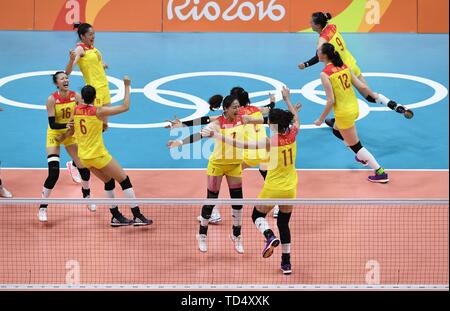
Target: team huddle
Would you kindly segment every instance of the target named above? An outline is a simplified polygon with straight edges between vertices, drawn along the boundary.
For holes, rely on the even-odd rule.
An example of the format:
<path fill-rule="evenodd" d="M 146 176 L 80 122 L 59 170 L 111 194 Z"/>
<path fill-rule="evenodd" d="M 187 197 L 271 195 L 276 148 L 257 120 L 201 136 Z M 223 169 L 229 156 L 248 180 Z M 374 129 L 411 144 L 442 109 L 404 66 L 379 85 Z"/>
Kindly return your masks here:
<path fill-rule="evenodd" d="M 291 101 L 290 91 L 286 86 L 280 91 L 288 110 L 275 108 L 275 98 L 272 94 L 266 107 L 252 107 L 248 92 L 243 87 L 233 87 L 227 96 L 215 95 L 209 99 L 210 110 L 223 109 L 223 113 L 216 116 L 207 116 L 191 121 L 170 120 L 168 128 L 198 125 L 205 125 L 201 131 L 181 140 L 170 140 L 167 147 L 175 148 L 207 138 L 214 138 L 214 149 L 208 161 L 207 172 L 207 199 L 218 199 L 223 176 L 226 178 L 231 199 L 243 199 L 242 170 L 256 166 L 265 182 L 258 199 L 297 199 L 296 140 L 300 127 L 299 113 L 302 104 L 294 105 Z M 48 123 L 46 148 L 48 165 L 48 175 L 43 186 L 42 197 L 48 199 L 58 180 L 60 168 L 60 146 L 64 146 L 72 161 L 66 164 L 74 181 L 81 183 L 82 198 L 90 198 L 90 177 L 92 173 L 104 183 L 105 194 L 109 198 L 114 198 L 115 183 L 119 183 L 126 198 L 136 198 L 130 179 L 116 160 L 110 155 L 103 142 L 103 132 L 108 131 L 108 117 L 128 111 L 130 106 L 130 78 L 124 77 L 125 96 L 122 104 L 111 106 L 110 93 L 105 71 L 108 67 L 103 61 L 101 52 L 94 47 L 95 33 L 91 25 L 84 23 L 76 27 L 80 42 L 71 52 L 65 71 L 57 71 L 52 78 L 57 90 L 47 98 Z M 325 66 L 320 75 L 327 100 L 325 108 L 314 124 L 320 126 L 325 122 L 331 129 L 332 133 L 355 153 L 355 160 L 362 165 L 371 167 L 374 173 L 368 177 L 368 181 L 378 183 L 389 183 L 389 175 L 375 158 L 362 144 L 358 137 L 355 122 L 359 115 L 359 107 L 353 85 L 367 101 L 384 105 L 409 119 L 413 117 L 413 112 L 382 95 L 371 90 L 335 25 L 328 23 L 331 18 L 329 13 L 318 12 L 311 15 L 311 28 L 320 34 L 315 57 L 297 66 L 302 70 L 319 62 L 323 62 Z M 251 218 L 257 229 L 265 238 L 261 257 L 268 258 L 281 243 L 282 252 L 280 268 L 285 275 L 291 274 L 291 232 L 289 226 L 293 205 L 255 205 Z M 207 252 L 208 225 L 221 223 L 220 210 L 213 205 L 203 205 L 198 217 L 199 225 L 197 237 L 198 249 L 202 252 Z M 111 218 L 110 225 L 114 227 L 127 226 L 147 226 L 153 223 L 151 219 L 145 217 L 137 206 L 130 206 L 133 217 L 128 219 L 119 210 L 119 206 L 110 206 Z M 244 254 L 244 245 L 241 233 L 243 218 L 243 205 L 232 205 L 232 225 L 230 238 L 237 253 Z M 81 95 L 69 89 L 69 76 L 78 64 L 86 85 L 82 88 Z M 48 220 L 48 206 L 42 203 L 39 208 L 38 219 L 44 223 Z M 277 219 L 278 236 L 271 228 L 265 216 L 273 210 L 273 217 Z M 12 196 L 2 185 L 0 179 L 0 196 Z M 88 210 L 95 212 L 97 206 L 87 203 Z M 269 137 L 266 130 L 267 125 L 273 135 Z M 335 118 L 327 118 L 333 110 Z"/>

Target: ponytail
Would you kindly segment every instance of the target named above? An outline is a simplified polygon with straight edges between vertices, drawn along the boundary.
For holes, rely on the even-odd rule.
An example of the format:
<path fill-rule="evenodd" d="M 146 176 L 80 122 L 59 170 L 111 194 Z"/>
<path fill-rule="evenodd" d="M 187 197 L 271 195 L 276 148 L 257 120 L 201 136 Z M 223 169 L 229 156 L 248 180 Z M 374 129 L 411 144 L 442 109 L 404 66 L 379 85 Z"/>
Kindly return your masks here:
<path fill-rule="evenodd" d="M 343 62 L 340 56 L 339 52 L 335 51 L 334 50 L 333 58 L 332 56 L 331 60 L 334 66 L 338 67 L 342 67 L 344 63 Z"/>
<path fill-rule="evenodd" d="M 329 60 L 333 63 L 333 65 L 337 67 L 341 67 L 343 66 L 343 62 L 340 56 L 339 52 L 337 52 L 332 44 L 328 43 L 324 43 L 321 47 L 321 52 L 327 56 Z"/>

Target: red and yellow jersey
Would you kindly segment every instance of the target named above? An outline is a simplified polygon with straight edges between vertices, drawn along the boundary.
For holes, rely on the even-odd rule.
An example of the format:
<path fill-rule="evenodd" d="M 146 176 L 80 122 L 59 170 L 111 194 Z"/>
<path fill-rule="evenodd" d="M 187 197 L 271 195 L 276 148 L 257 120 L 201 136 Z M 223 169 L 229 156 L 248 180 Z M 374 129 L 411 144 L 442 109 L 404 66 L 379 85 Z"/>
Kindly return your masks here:
<path fill-rule="evenodd" d="M 55 100 L 55 107 L 54 105 L 55 113 L 55 122 L 57 123 L 64 124 L 69 122 L 72 116 L 74 111 L 74 107 L 76 106 L 76 101 L 75 92 L 69 90 L 69 94 L 67 98 L 63 98 L 57 90 L 52 95 Z M 61 134 L 67 131 L 67 129 L 51 129 L 49 125 L 47 130 L 56 133 Z"/>
<path fill-rule="evenodd" d="M 350 114 L 354 114 L 359 112 L 359 108 L 356 95 L 354 90 L 352 86 L 352 78 L 350 69 L 345 64 L 341 67 L 337 67 L 330 63 L 324 68 L 323 72 L 329 77 L 332 87 L 335 99 L 334 108 L 334 115 L 339 117 L 340 116 L 347 116 Z"/>
<path fill-rule="evenodd" d="M 264 124 L 245 124 L 244 127 L 244 141 L 260 141 L 264 140 L 267 136 L 266 130 Z M 260 149 L 248 149 L 244 150 L 244 158 L 253 160 L 260 159 L 266 159 L 268 156 L 265 148 Z M 240 108 L 240 115 L 246 115 L 250 116 L 254 118 L 263 118 L 263 114 L 259 108 L 255 106 L 248 105 Z"/>
<path fill-rule="evenodd" d="M 295 165 L 296 161 L 296 137 L 298 133 L 298 128 L 294 125 L 284 134 L 273 135 L 270 139 L 270 149 L 268 171 L 265 181 L 264 187 L 269 189 L 280 190 L 289 190 L 297 187 L 298 178 Z"/>
<path fill-rule="evenodd" d="M 222 142 L 216 139 L 214 149 L 209 159 L 212 164 L 226 165 L 231 164 L 238 164 L 242 163 L 243 159 L 243 150 Z M 227 118 L 222 115 L 217 119 L 219 123 L 220 129 L 222 136 L 232 138 L 238 140 L 243 141 L 244 135 L 244 131 L 243 129 L 244 125 L 241 114 L 232 122 L 228 121 Z"/>
<path fill-rule="evenodd" d="M 354 71 L 357 72 L 352 68 L 356 67 L 356 61 L 353 56 L 347 48 L 344 40 L 338 31 L 336 25 L 332 24 L 328 24 L 321 32 L 320 37 L 325 39 L 328 42 L 334 46 L 336 51 L 338 51 L 344 63 L 348 66 Z"/>
<path fill-rule="evenodd" d="M 97 107 L 83 104 L 75 106 L 74 117 L 74 123 L 75 135 L 78 145 L 78 155 L 80 159 L 92 159 L 106 155 L 108 152 L 104 145 L 102 133 L 103 129 L 103 121 L 96 117 Z"/>
<path fill-rule="evenodd" d="M 105 72 L 103 67 L 102 56 L 99 50 L 92 46 L 89 46 L 83 43 L 77 45 L 82 47 L 85 53 L 84 56 L 80 57 L 78 63 L 80 69 L 83 75 L 84 80 L 87 85 L 90 85 L 97 89 L 97 88 L 108 87 L 108 83 Z"/>

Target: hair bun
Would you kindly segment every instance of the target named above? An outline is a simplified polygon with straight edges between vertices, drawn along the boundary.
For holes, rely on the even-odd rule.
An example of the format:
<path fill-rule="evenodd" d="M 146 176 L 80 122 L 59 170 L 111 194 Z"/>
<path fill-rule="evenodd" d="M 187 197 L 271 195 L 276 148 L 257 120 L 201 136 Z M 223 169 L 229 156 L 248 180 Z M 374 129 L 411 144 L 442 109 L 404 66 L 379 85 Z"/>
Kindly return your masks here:
<path fill-rule="evenodd" d="M 329 20 L 333 17 L 332 16 L 330 13 L 325 13 L 324 15 L 326 16 L 327 20 Z"/>
<path fill-rule="evenodd" d="M 78 29 L 81 24 L 79 21 L 78 23 L 74 23 L 73 25 L 73 29 Z"/>
<path fill-rule="evenodd" d="M 221 105 L 223 100 L 223 96 L 218 94 L 211 97 L 208 101 L 208 102 L 210 106 L 210 110 L 213 111 L 219 109 Z"/>

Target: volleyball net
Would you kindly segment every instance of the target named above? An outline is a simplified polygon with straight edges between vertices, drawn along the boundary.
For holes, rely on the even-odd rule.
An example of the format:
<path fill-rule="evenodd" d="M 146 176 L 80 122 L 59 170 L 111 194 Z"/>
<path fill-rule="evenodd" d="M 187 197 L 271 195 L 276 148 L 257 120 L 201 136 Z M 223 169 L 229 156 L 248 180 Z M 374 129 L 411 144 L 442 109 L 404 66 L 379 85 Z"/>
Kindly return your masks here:
<path fill-rule="evenodd" d="M 134 200 L 118 199 L 113 200 L 91 199 L 8 199 L 0 201 L 0 289 L 34 289 L 38 288 L 63 289 L 69 288 L 136 289 L 265 289 L 401 288 L 448 289 L 449 279 L 448 218 L 449 200 L 268 200 L 138 199 Z M 282 247 L 277 247 L 271 257 L 263 258 L 261 254 L 266 240 L 253 223 L 251 216 L 254 205 L 294 205 L 290 222 L 292 275 L 284 275 L 280 270 Z M 139 205 L 143 214 L 155 222 L 150 226 L 110 227 L 110 205 L 118 205 L 124 215 L 131 218 L 130 205 Z M 198 217 L 203 204 L 218 205 L 222 220 L 219 224 L 209 224 L 207 241 L 208 251 L 200 253 L 196 236 L 199 229 Z M 242 241 L 244 254 L 236 252 L 230 236 L 233 226 L 231 205 L 243 205 Z M 48 221 L 44 223 L 38 220 L 38 210 L 41 203 L 48 203 Z M 269 212 L 267 220 L 278 237 L 277 221 Z M 87 204 L 96 204 L 97 210 L 91 213 Z"/>

